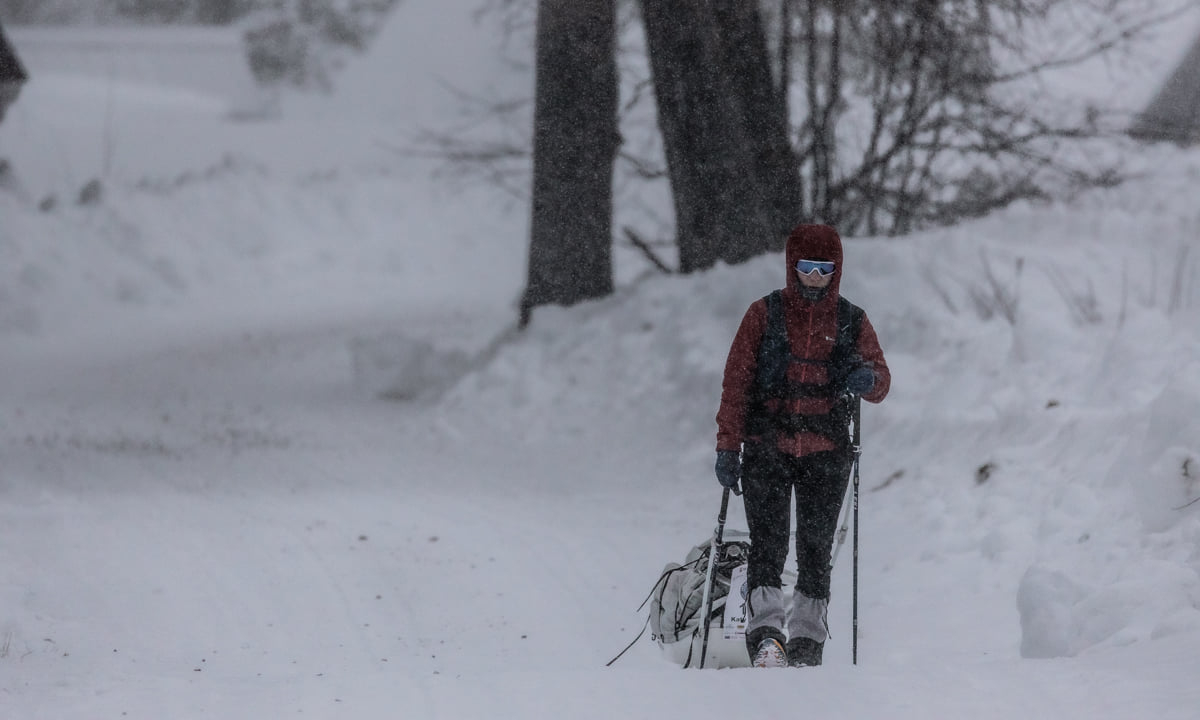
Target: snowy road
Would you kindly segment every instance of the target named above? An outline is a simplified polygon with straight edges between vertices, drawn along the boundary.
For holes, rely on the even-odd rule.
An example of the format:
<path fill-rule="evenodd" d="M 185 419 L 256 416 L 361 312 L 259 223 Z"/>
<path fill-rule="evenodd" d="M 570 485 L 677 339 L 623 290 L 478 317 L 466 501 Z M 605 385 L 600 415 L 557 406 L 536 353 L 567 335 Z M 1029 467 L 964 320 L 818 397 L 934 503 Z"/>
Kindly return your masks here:
<path fill-rule="evenodd" d="M 615 584 L 636 539 L 612 537 L 610 518 L 596 515 L 579 493 L 549 493 L 532 502 L 526 494 L 536 479 L 496 467 L 538 471 L 515 435 L 473 439 L 465 448 L 451 426 L 431 422 L 428 409 L 361 398 L 351 384 L 348 342 L 379 327 L 248 332 L 146 344 L 109 344 L 107 349 L 9 355 L 4 387 L 2 543 L 4 624 L 0 625 L 0 681 L 4 693 L 40 708 L 48 696 L 86 698 L 135 677 L 143 687 L 190 688 L 204 696 L 209 678 L 299 686 L 374 672 L 390 687 L 398 675 L 562 668 L 556 649 L 564 637 L 590 638 L 590 654 L 576 654 L 573 667 L 595 667 L 623 638 L 593 615 L 596 604 L 622 610 L 632 599 Z"/>
<path fill-rule="evenodd" d="M 457 409 L 370 400 L 354 393 L 347 344 L 379 325 L 268 329 L 87 348 L 74 353 L 10 352 L 3 394 L 4 503 L 0 507 L 0 604 L 0 696 L 16 718 L 342 716 L 428 718 L 709 716 L 731 696 L 752 693 L 771 715 L 787 714 L 800 702 L 809 717 L 951 716 L 1078 718 L 1193 718 L 1200 696 L 1189 689 L 1194 643 L 1179 640 L 1057 661 L 1022 661 L 1014 653 L 1019 634 L 1009 570 L 972 574 L 978 555 L 953 550 L 912 561 L 902 531 L 911 516 L 867 500 L 864 565 L 862 666 L 849 667 L 844 563 L 835 578 L 834 632 L 824 669 L 786 678 L 741 673 L 679 673 L 645 639 L 611 670 L 602 666 L 641 626 L 634 608 L 671 552 L 707 533 L 717 491 L 679 502 L 674 484 L 612 482 L 630 461 L 597 465 L 587 437 L 554 447 L 524 443 L 518 430 L 501 424 L 485 435 Z M 644 458 L 647 477 L 667 458 Z M 914 562 L 938 569 L 914 576 Z"/>

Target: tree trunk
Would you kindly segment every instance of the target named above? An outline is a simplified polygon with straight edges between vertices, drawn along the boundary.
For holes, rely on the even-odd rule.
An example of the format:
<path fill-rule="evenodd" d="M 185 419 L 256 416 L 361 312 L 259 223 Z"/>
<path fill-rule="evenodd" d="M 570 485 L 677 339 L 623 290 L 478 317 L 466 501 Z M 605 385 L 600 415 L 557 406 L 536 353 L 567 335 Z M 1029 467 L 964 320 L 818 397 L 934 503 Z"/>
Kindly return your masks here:
<path fill-rule="evenodd" d="M 236 0 L 201 0 L 197 7 L 197 20 L 202 23 L 214 25 L 227 25 L 233 22 L 236 16 Z"/>
<path fill-rule="evenodd" d="M 612 173 L 619 141 L 617 114 L 619 98 L 615 54 L 615 0 L 539 0 L 537 20 L 531 236 L 528 269 L 528 282 L 521 304 L 521 325 L 526 325 L 533 307 L 549 304 L 568 304 L 610 294 L 613 289 L 612 264 Z"/>
<path fill-rule="evenodd" d="M 658 117 L 674 199 L 681 272 L 690 272 L 713 265 L 716 261 L 737 262 L 782 247 L 789 229 L 799 220 L 800 182 L 788 136 L 786 106 L 774 79 L 763 25 L 756 4 L 738 0 L 641 0 L 658 109 Z"/>

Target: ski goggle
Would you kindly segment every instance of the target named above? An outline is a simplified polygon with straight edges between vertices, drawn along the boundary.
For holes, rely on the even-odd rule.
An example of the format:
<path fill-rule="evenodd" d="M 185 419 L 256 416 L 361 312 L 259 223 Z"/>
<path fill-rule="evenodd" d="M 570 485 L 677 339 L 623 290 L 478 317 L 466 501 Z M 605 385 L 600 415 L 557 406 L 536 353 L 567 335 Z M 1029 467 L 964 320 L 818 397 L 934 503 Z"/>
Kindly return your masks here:
<path fill-rule="evenodd" d="M 832 275 L 835 271 L 836 265 L 833 261 L 825 261 L 801 259 L 796 262 L 796 271 L 803 275 L 811 275 L 815 272 L 823 277 Z"/>

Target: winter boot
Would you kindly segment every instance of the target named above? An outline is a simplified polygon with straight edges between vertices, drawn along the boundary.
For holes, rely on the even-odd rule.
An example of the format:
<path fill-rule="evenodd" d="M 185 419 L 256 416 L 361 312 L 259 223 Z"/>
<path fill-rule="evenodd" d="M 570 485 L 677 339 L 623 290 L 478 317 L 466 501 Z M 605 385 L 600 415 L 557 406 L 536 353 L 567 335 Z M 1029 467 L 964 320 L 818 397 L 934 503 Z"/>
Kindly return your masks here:
<path fill-rule="evenodd" d="M 787 648 L 788 666 L 793 667 L 806 667 L 822 665 L 823 643 L 806 637 L 797 637 L 788 641 Z"/>
<path fill-rule="evenodd" d="M 768 638 L 760 643 L 753 659 L 752 666 L 758 668 L 766 668 L 787 667 L 788 658 L 783 646 L 775 638 Z"/>

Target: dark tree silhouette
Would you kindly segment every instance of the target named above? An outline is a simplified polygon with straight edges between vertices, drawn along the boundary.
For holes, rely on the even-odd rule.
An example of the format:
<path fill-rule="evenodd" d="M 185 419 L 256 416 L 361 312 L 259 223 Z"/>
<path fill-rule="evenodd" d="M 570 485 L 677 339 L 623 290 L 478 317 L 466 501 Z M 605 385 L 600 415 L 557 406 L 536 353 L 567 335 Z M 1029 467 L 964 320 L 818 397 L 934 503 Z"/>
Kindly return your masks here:
<path fill-rule="evenodd" d="M 756 3 L 739 0 L 642 0 L 641 4 L 663 143 L 675 206 L 680 272 L 689 272 L 711 266 L 717 261 L 738 262 L 781 246 L 789 229 L 800 218 L 800 185 L 788 134 L 787 104 L 772 72 L 763 22 Z"/>
<path fill-rule="evenodd" d="M 521 303 L 521 324 L 525 326 L 534 307 L 549 304 L 568 304 L 610 294 L 613 287 L 612 264 L 612 173 L 619 141 L 617 118 L 619 93 L 615 53 L 615 0 L 539 0 L 537 18 L 531 233 L 527 285 Z"/>

